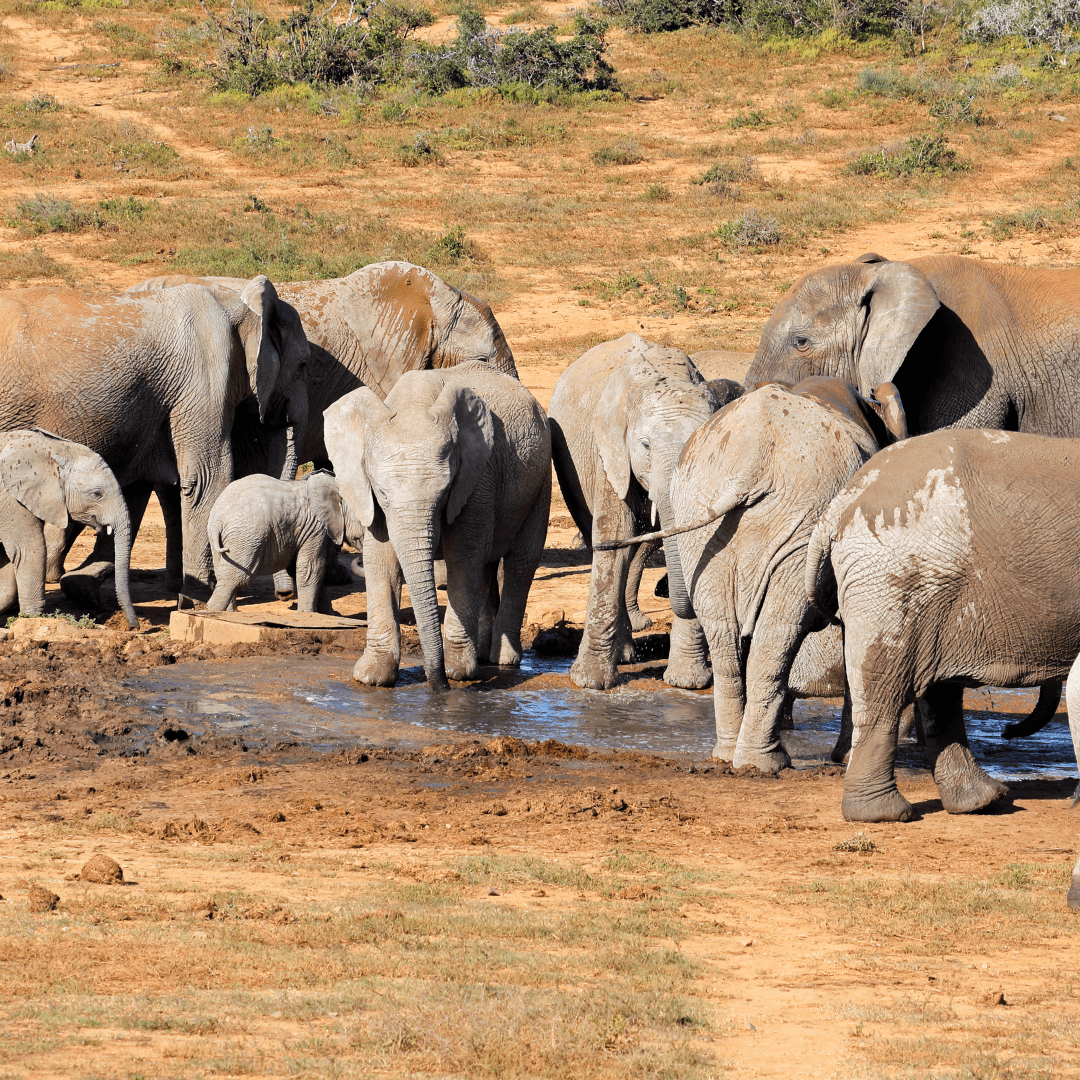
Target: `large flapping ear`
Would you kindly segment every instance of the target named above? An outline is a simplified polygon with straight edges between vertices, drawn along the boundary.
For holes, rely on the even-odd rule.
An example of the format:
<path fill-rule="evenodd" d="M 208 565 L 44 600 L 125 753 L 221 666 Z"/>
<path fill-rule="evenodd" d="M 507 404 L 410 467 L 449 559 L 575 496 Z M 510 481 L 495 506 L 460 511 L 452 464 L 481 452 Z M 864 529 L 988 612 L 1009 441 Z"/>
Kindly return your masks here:
<path fill-rule="evenodd" d="M 338 546 L 344 541 L 344 514 L 342 500 L 334 476 L 326 471 L 319 470 L 308 475 L 306 479 L 306 489 L 309 506 L 316 517 L 324 526 L 332 542 Z"/>
<path fill-rule="evenodd" d="M 68 515 L 59 476 L 58 462 L 51 453 L 46 436 L 35 432 L 19 432 L 4 437 L 0 443 L 0 482 L 5 490 L 36 517 L 60 529 L 65 529 L 68 524 Z"/>
<path fill-rule="evenodd" d="M 324 441 L 333 465 L 341 497 L 349 506 L 364 527 L 370 527 L 374 519 L 375 502 L 365 462 L 365 448 L 368 437 L 368 430 L 373 424 L 390 417 L 394 414 L 369 387 L 361 387 L 341 398 L 324 411 Z"/>
<path fill-rule="evenodd" d="M 249 282 L 240 293 L 241 299 L 258 318 L 244 321 L 239 329 L 245 352 L 248 370 L 259 408 L 260 422 L 264 422 L 269 404 L 281 373 L 281 358 L 274 340 L 277 318 L 278 297 L 273 284 L 264 276 L 260 275 Z"/>
<path fill-rule="evenodd" d="M 402 262 L 387 262 L 366 266 L 338 282 L 336 288 L 338 312 L 354 337 L 359 354 L 368 370 L 365 382 L 380 389 L 384 397 L 405 371 L 428 368 L 437 343 L 432 294 L 437 279 L 423 268 Z"/>
<path fill-rule="evenodd" d="M 631 461 L 626 443 L 630 389 L 632 381 L 632 364 L 628 362 L 623 365 L 608 378 L 592 421 L 593 436 L 605 475 L 619 499 L 625 499 L 629 489 L 631 473 Z"/>
<path fill-rule="evenodd" d="M 487 467 L 494 445 L 494 424 L 490 410 L 485 402 L 470 388 L 447 385 L 432 406 L 432 411 L 438 413 L 452 408 L 458 431 L 457 441 L 459 456 L 458 467 L 451 484 L 446 509 L 446 521 L 453 523 Z"/>
<path fill-rule="evenodd" d="M 864 276 L 865 286 L 860 302 L 866 313 L 864 334 L 856 363 L 859 391 L 868 398 L 874 387 L 893 380 L 919 335 L 940 307 L 940 302 L 932 284 L 923 274 L 907 263 L 883 261 L 867 265 Z"/>

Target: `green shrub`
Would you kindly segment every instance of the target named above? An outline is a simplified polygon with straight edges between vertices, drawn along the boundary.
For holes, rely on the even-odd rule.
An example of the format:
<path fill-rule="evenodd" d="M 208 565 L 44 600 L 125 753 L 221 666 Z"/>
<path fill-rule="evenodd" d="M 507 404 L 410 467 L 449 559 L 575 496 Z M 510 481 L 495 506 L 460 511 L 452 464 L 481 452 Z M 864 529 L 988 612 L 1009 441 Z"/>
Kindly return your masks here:
<path fill-rule="evenodd" d="M 629 137 L 618 141 L 614 145 L 597 149 L 592 156 L 593 162 L 599 166 L 624 165 L 633 165 L 645 160 L 645 156 L 636 142 Z"/>
<path fill-rule="evenodd" d="M 729 125 L 736 130 L 745 127 L 753 129 L 760 129 L 768 126 L 769 121 L 765 113 L 759 110 L 751 110 L 748 114 L 737 113 L 729 119 Z"/>
<path fill-rule="evenodd" d="M 457 263 L 471 256 L 470 246 L 465 236 L 465 231 L 463 225 L 458 225 L 447 228 L 442 237 L 434 243 L 424 257 L 425 263 Z"/>
<path fill-rule="evenodd" d="M 44 93 L 36 93 L 23 105 L 23 111 L 32 113 L 36 112 L 59 111 L 62 107 L 52 94 Z"/>
<path fill-rule="evenodd" d="M 850 165 L 850 171 L 855 174 L 888 178 L 899 178 L 917 175 L 942 175 L 965 170 L 969 167 L 948 144 L 947 139 L 943 134 L 910 137 L 905 144 L 890 149 L 883 147 L 879 150 L 862 154 Z"/>
<path fill-rule="evenodd" d="M 665 202 L 670 201 L 673 197 L 673 193 L 665 184 L 657 182 L 649 185 L 645 190 L 643 197 L 646 201 L 659 202 Z"/>
<path fill-rule="evenodd" d="M 37 193 L 22 197 L 16 203 L 16 223 L 29 227 L 36 234 L 56 232 L 78 232 L 88 228 L 100 226 L 101 222 L 97 212 L 89 213 L 76 207 L 71 200 L 61 196 Z"/>
<path fill-rule="evenodd" d="M 442 156 L 430 132 L 419 132 L 411 144 L 404 144 L 398 148 L 397 156 L 401 164 L 407 167 L 416 167 L 429 164 L 441 164 Z"/>
<path fill-rule="evenodd" d="M 722 224 L 717 230 L 717 236 L 725 246 L 743 249 L 758 249 L 779 244 L 782 238 L 779 223 L 775 217 L 762 215 L 756 208 L 752 208 L 744 214 Z"/>

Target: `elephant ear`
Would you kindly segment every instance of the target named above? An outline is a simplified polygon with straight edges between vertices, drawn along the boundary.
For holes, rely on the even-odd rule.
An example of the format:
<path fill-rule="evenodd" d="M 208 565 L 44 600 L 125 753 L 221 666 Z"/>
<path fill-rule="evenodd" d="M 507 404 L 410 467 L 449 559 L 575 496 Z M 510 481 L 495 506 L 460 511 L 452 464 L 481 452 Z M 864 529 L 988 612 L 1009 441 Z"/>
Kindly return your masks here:
<path fill-rule="evenodd" d="M 387 262 L 364 267 L 338 282 L 336 289 L 338 312 L 353 336 L 368 373 L 364 377 L 366 384 L 377 387 L 385 397 L 404 371 L 429 368 L 437 343 L 436 315 L 432 307 L 436 278 L 423 268 L 402 262 Z"/>
<path fill-rule="evenodd" d="M 61 530 L 68 526 L 68 515 L 59 476 L 58 464 L 51 453 L 44 437 L 35 433 L 24 432 L 8 436 L 3 442 L 0 452 L 0 482 L 5 490 L 36 517 Z"/>
<path fill-rule="evenodd" d="M 240 294 L 245 305 L 257 316 L 257 320 L 244 320 L 239 330 L 244 347 L 249 375 L 253 384 L 258 405 L 260 422 L 264 422 L 269 404 L 281 374 L 281 357 L 273 339 L 272 331 L 278 319 L 278 297 L 273 284 L 264 276 L 260 275 L 246 284 Z"/>
<path fill-rule="evenodd" d="M 491 412 L 486 402 L 470 388 L 447 385 L 431 408 L 437 414 L 452 409 L 458 432 L 458 467 L 451 484 L 446 509 L 446 521 L 453 524 L 486 468 L 494 447 L 494 426 Z"/>
<path fill-rule="evenodd" d="M 343 543 L 345 526 L 342 500 L 333 476 L 323 470 L 309 474 L 306 484 L 308 501 L 312 511 L 325 528 L 331 540 L 336 545 Z"/>
<path fill-rule="evenodd" d="M 898 390 L 894 383 L 888 382 L 875 387 L 873 395 L 873 405 L 881 420 L 895 441 L 900 441 L 909 437 L 909 433 L 905 410 Z"/>
<path fill-rule="evenodd" d="M 917 338 L 941 305 L 932 283 L 923 274 L 907 263 L 881 261 L 867 264 L 867 284 L 859 304 L 866 313 L 863 339 L 857 361 L 858 388 L 864 397 L 869 397 L 874 387 L 893 380 Z"/>
<path fill-rule="evenodd" d="M 349 506 L 364 527 L 370 527 L 374 519 L 375 505 L 372 488 L 365 464 L 365 448 L 368 426 L 383 418 L 388 418 L 394 414 L 369 387 L 361 387 L 341 398 L 324 411 L 324 441 L 333 464 L 341 497 Z"/>
<path fill-rule="evenodd" d="M 625 499 L 629 489 L 631 470 L 631 461 L 626 443 L 629 399 L 632 380 L 631 363 L 626 363 L 611 375 L 605 385 L 592 422 L 593 435 L 602 466 L 609 482 L 620 499 Z"/>

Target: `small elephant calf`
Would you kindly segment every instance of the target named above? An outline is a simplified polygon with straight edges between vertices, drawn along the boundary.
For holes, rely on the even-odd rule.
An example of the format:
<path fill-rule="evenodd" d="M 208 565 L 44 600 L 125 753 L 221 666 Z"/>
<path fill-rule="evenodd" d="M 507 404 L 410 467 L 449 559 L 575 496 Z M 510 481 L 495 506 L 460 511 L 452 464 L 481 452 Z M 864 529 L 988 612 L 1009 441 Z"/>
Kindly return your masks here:
<path fill-rule="evenodd" d="M 297 611 L 334 614 L 323 589 L 327 568 L 336 558 L 346 534 L 347 509 L 342 502 L 333 474 L 319 469 L 296 481 L 282 481 L 263 474 L 250 475 L 232 482 L 218 498 L 209 517 L 208 530 L 217 585 L 207 605 L 211 611 L 236 610 L 236 593 L 255 576 L 289 570 L 297 581 Z"/>

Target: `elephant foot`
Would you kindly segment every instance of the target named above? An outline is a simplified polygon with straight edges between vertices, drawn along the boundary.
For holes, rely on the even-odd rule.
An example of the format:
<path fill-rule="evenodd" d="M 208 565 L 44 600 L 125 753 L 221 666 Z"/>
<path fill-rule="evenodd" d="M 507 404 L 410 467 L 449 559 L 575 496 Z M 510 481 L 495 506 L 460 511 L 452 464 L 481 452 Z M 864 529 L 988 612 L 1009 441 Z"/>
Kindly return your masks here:
<path fill-rule="evenodd" d="M 113 563 L 99 562 L 81 567 L 66 574 L 60 579 L 61 589 L 67 599 L 79 607 L 95 611 L 117 607 Z"/>
<path fill-rule="evenodd" d="M 579 656 L 571 667 L 569 674 L 572 682 L 579 687 L 596 690 L 606 690 L 611 688 L 615 685 L 617 677 L 617 670 L 614 664 L 605 664 L 590 658 L 583 658 Z"/>
<path fill-rule="evenodd" d="M 703 664 L 676 657 L 670 658 L 663 677 L 666 683 L 674 687 L 689 689 L 703 689 L 711 686 L 713 677 L 711 670 Z"/>
<path fill-rule="evenodd" d="M 368 648 L 354 666 L 352 677 L 355 681 L 374 686 L 391 687 L 396 684 L 399 665 L 398 660 L 389 654 L 377 652 Z"/>
<path fill-rule="evenodd" d="M 638 609 L 628 610 L 631 627 L 634 632 L 640 632 L 654 625 L 653 620 Z"/>
<path fill-rule="evenodd" d="M 934 765 L 934 777 L 944 809 L 951 814 L 971 813 L 983 809 L 1007 795 L 1008 787 L 989 776 L 974 760 L 968 748 L 958 743 L 951 743 L 938 755 Z"/>
<path fill-rule="evenodd" d="M 841 734 L 830 753 L 830 761 L 836 764 L 846 764 L 849 759 L 851 751 L 851 739 Z"/>
<path fill-rule="evenodd" d="M 908 822 L 914 818 L 914 809 L 894 785 L 879 794 L 871 796 L 865 796 L 845 791 L 842 802 L 842 815 L 847 821 L 872 823 L 879 822 Z"/>
<path fill-rule="evenodd" d="M 490 662 L 500 666 L 519 667 L 521 662 L 523 651 L 520 646 L 520 641 L 516 644 L 503 637 L 497 648 L 493 646 L 489 656 Z"/>
<path fill-rule="evenodd" d="M 737 747 L 732 760 L 733 768 L 739 768 L 749 765 L 768 775 L 775 775 L 784 769 L 791 767 L 791 759 L 782 745 L 776 749 L 768 751 L 750 751 L 742 750 Z"/>
<path fill-rule="evenodd" d="M 475 657 L 470 658 L 464 655 L 453 656 L 444 651 L 444 667 L 446 678 L 453 681 L 473 681 L 479 676 L 479 663 Z"/>
<path fill-rule="evenodd" d="M 637 659 L 633 641 L 631 640 L 622 643 L 617 649 L 618 658 L 616 663 L 628 664 L 635 663 Z"/>
<path fill-rule="evenodd" d="M 288 603 L 296 599 L 296 592 L 293 590 L 284 591 L 275 588 L 275 595 L 276 599 L 284 603 Z"/>
<path fill-rule="evenodd" d="M 734 757 L 736 746 L 736 739 L 722 739 L 718 738 L 715 744 L 711 756 L 715 759 L 727 763 L 732 763 Z"/>

